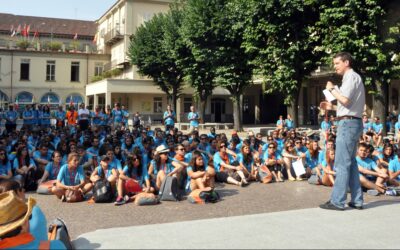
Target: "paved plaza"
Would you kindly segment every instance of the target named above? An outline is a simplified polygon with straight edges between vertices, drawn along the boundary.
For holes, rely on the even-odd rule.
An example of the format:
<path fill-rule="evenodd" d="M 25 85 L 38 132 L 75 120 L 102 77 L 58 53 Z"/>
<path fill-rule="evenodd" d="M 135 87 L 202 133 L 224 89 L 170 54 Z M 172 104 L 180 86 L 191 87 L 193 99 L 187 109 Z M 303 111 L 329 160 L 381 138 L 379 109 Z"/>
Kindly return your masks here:
<path fill-rule="evenodd" d="M 329 198 L 331 189 L 327 187 L 310 185 L 306 181 L 298 182 L 287 181 L 283 183 L 264 184 L 254 183 L 247 187 L 241 188 L 231 185 L 220 185 L 216 188 L 223 198 L 217 204 L 194 205 L 185 200 L 178 202 L 164 202 L 155 206 L 140 207 L 131 203 L 118 207 L 111 204 L 90 204 L 86 202 L 71 204 L 61 202 L 52 196 L 29 194 L 36 198 L 49 221 L 57 217 L 63 218 L 66 222 L 72 238 L 78 248 L 220 248 L 360 248 L 378 248 L 378 243 L 371 243 L 383 237 L 393 238 L 379 248 L 392 248 L 400 245 L 396 237 L 386 236 L 386 232 L 390 232 L 391 222 L 400 220 L 399 198 L 385 196 L 373 197 L 365 195 L 365 200 L 368 204 L 364 211 L 349 210 L 342 212 L 320 210 L 318 206 Z M 204 238 L 192 238 L 196 232 Z M 115 239 L 126 239 L 123 245 Z M 334 240 L 343 235 L 345 241 Z M 356 239 L 353 243 L 349 242 L 353 235 Z M 396 222 L 392 227 L 398 227 Z"/>

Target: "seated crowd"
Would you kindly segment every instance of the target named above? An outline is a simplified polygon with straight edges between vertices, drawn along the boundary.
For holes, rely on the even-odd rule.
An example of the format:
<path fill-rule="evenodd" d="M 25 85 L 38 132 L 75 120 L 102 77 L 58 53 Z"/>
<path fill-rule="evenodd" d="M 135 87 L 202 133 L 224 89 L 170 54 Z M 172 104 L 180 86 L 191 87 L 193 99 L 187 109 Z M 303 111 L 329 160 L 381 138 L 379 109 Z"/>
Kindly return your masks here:
<path fill-rule="evenodd" d="M 26 190 L 34 190 L 44 182 L 54 181 L 51 192 L 64 202 L 66 192 L 70 190 L 78 190 L 84 195 L 90 192 L 97 181 L 105 179 L 109 182 L 116 197 L 115 204 L 121 205 L 134 199 L 134 195 L 127 188 L 126 182 L 135 182 L 140 188 L 141 192 L 158 194 L 163 180 L 168 176 L 176 176 L 181 190 L 187 193 L 196 189 L 204 190 L 215 187 L 215 181 L 243 187 L 254 181 L 265 183 L 302 180 L 309 179 L 309 183 L 333 186 L 335 179 L 335 142 L 334 121 L 325 120 L 323 126 L 326 130 L 322 129 L 322 140 L 316 134 L 299 133 L 294 127 L 290 115 L 284 122 L 281 116 L 277 123 L 277 128 L 264 140 L 262 135 L 251 132 L 243 139 L 233 130 L 229 139 L 225 133 L 217 134 L 212 127 L 209 134 L 200 134 L 195 127 L 189 134 L 185 134 L 170 124 L 163 129 L 139 125 L 129 129 L 122 120 L 109 124 L 102 125 L 89 118 L 87 126 L 81 127 L 78 122 L 71 124 L 57 123 L 55 127 L 50 126 L 24 127 L 20 130 L 4 130 L 0 137 L 0 179 L 14 179 Z M 367 132 L 361 137 L 356 159 L 359 165 L 360 179 L 362 186 L 372 195 L 384 194 L 396 196 L 396 191 L 391 186 L 400 186 L 400 162 L 397 148 L 393 141 L 385 140 L 374 148 L 370 142 L 374 143 L 373 137 L 368 137 Z M 302 165 L 305 171 L 300 175 L 296 175 L 294 163 Z"/>

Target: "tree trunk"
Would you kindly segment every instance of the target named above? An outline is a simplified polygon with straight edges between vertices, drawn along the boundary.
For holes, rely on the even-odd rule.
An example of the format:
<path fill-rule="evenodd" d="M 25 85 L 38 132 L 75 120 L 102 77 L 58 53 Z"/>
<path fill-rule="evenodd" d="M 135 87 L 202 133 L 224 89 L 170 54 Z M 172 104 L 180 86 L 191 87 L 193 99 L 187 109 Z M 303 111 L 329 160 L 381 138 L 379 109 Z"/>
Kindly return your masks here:
<path fill-rule="evenodd" d="M 379 117 L 382 124 L 383 124 L 382 135 L 382 136 L 386 136 L 387 132 L 389 132 L 390 131 L 386 131 L 386 119 L 388 112 L 387 98 L 388 88 L 388 84 L 386 83 L 381 83 L 377 81 L 375 83 L 376 89 L 376 93 L 378 93 L 374 95 L 374 104 L 375 116 Z"/>
<path fill-rule="evenodd" d="M 178 96 L 177 89 L 175 88 L 173 88 L 172 97 L 172 108 L 175 112 L 177 111 L 176 106 L 177 108 L 177 102 Z"/>
<path fill-rule="evenodd" d="M 291 106 L 291 115 L 294 122 L 294 126 L 297 128 L 299 125 L 299 120 L 298 116 L 299 114 L 298 109 L 299 95 L 299 91 L 296 91 L 298 92 L 294 94 L 294 98 L 290 106 Z"/>
<path fill-rule="evenodd" d="M 236 131 L 240 132 L 243 130 L 242 125 L 240 121 L 240 107 L 241 109 L 240 100 L 240 94 L 234 94 L 236 95 L 232 95 L 233 108 L 234 128 Z"/>
<path fill-rule="evenodd" d="M 201 98 L 200 96 L 200 100 L 199 107 L 200 115 L 202 123 L 203 123 L 207 122 L 205 120 L 205 114 L 207 99 L 207 97 L 204 98 L 203 95 Z"/>

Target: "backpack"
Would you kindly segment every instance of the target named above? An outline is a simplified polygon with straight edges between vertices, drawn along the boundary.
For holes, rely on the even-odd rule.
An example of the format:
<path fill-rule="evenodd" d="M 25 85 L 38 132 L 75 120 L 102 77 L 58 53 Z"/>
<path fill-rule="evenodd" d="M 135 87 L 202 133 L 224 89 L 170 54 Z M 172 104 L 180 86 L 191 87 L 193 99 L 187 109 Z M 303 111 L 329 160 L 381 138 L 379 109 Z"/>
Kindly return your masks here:
<path fill-rule="evenodd" d="M 112 191 L 111 185 L 109 181 L 102 179 L 101 179 L 97 181 L 96 182 L 93 187 L 93 194 L 94 202 L 97 203 L 107 203 L 112 201 L 114 197 L 114 195 Z"/>
<path fill-rule="evenodd" d="M 159 193 L 159 200 L 162 201 L 178 201 L 181 199 L 178 188 L 178 182 L 176 177 L 172 176 L 167 176 L 163 181 L 160 188 Z"/>
<path fill-rule="evenodd" d="M 54 240 L 60 240 L 64 244 L 67 249 L 74 249 L 66 226 L 64 221 L 60 218 L 56 218 L 50 223 L 48 231 L 48 239 L 49 241 Z"/>
<path fill-rule="evenodd" d="M 188 201 L 193 204 L 197 204 L 214 203 L 218 202 L 220 200 L 220 196 L 219 195 L 216 191 L 212 189 L 209 191 L 197 189 L 190 193 L 188 197 Z"/>

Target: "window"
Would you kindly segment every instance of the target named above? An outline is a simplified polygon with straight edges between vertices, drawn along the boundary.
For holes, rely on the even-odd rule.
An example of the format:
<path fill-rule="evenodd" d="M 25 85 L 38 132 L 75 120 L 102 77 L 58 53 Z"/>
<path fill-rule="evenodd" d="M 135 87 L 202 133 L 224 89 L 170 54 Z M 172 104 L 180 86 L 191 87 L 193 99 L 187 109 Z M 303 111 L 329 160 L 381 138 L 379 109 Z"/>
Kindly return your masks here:
<path fill-rule="evenodd" d="M 192 98 L 184 98 L 184 103 L 183 101 L 184 109 L 184 113 L 189 113 L 190 111 L 190 107 L 192 104 Z"/>
<path fill-rule="evenodd" d="M 46 70 L 46 81 L 55 81 L 55 61 L 47 61 Z"/>
<path fill-rule="evenodd" d="M 30 59 L 21 59 L 20 74 L 20 80 L 29 80 L 29 75 L 30 63 Z"/>
<path fill-rule="evenodd" d="M 2 74 L 1 69 L 1 57 L 0 59 L 0 81 L 1 79 Z"/>
<path fill-rule="evenodd" d="M 95 71 L 94 75 L 97 76 L 101 75 L 103 71 L 103 63 L 95 63 Z"/>
<path fill-rule="evenodd" d="M 154 97 L 153 102 L 154 105 L 152 106 L 154 107 L 153 112 L 156 113 L 162 113 L 162 97 Z"/>
<path fill-rule="evenodd" d="M 79 82 L 79 62 L 72 62 L 71 65 L 71 82 Z"/>

